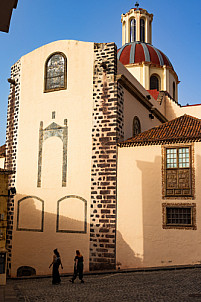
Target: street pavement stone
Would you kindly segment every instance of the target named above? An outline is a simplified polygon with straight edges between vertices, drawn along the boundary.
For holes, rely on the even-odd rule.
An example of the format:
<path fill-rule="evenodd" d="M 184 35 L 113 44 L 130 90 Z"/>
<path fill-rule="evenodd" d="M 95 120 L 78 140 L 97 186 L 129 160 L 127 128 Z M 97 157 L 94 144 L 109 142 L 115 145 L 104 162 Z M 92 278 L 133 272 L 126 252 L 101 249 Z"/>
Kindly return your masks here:
<path fill-rule="evenodd" d="M 201 268 L 195 268 L 193 269 L 167 270 L 156 271 L 132 272 L 127 273 L 119 272 L 114 274 L 98 275 L 87 275 L 84 277 L 85 283 L 81 284 L 79 280 L 76 280 L 74 284 L 69 282 L 70 277 L 62 277 L 62 281 L 60 285 L 51 285 L 51 278 L 18 280 L 8 280 L 8 286 L 13 288 L 16 293 L 16 301 L 35 302 L 44 302 L 48 301 L 55 302 L 82 302 L 101 302 L 105 301 L 126 302 L 193 302 L 201 301 Z"/>

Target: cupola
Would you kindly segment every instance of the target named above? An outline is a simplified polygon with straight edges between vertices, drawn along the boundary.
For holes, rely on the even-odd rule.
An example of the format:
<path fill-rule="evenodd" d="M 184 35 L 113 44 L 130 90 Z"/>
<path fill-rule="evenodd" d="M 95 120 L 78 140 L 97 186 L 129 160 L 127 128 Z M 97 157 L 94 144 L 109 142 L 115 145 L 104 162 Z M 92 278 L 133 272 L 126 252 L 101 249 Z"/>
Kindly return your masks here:
<path fill-rule="evenodd" d="M 136 2 L 135 7 L 129 10 L 126 14 L 122 14 L 121 18 L 122 26 L 122 46 L 118 51 L 117 57 L 121 63 L 125 65 L 130 72 L 141 84 L 156 99 L 160 91 L 165 91 L 178 103 L 178 89 L 177 87 L 179 83 L 178 77 L 168 57 L 160 50 L 152 45 L 152 26 L 153 14 L 149 14 L 146 9 L 139 8 L 138 2 Z"/>
<path fill-rule="evenodd" d="M 135 42 L 140 41 L 138 42 L 152 43 L 152 26 L 153 14 L 149 14 L 146 9 L 139 8 L 139 5 L 137 1 L 136 3 L 136 7 L 131 9 L 128 13 L 124 14 L 123 13 L 121 17 L 122 27 L 122 45 L 127 44 L 125 43 Z"/>

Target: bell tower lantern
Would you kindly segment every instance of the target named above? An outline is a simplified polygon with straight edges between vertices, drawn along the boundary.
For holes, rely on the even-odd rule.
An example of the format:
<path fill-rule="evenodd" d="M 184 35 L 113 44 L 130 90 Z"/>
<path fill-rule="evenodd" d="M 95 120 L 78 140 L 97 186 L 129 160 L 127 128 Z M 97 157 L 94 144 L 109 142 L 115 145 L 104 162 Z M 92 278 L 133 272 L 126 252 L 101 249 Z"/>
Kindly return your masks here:
<path fill-rule="evenodd" d="M 125 45 L 126 43 L 137 42 L 143 42 L 147 43 L 152 44 L 152 26 L 153 14 L 149 14 L 146 9 L 139 8 L 139 3 L 137 2 L 136 1 L 135 8 L 130 9 L 130 11 L 125 14 L 122 14 L 121 18 L 122 26 L 122 45 Z"/>

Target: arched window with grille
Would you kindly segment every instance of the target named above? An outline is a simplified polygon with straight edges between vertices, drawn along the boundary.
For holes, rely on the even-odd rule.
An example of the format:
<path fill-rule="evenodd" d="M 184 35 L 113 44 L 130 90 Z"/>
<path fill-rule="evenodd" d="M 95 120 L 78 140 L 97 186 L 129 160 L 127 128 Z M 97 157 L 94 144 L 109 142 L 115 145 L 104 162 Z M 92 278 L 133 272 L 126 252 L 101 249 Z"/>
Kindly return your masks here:
<path fill-rule="evenodd" d="M 151 90 L 155 89 L 159 91 L 160 89 L 160 80 L 158 76 L 154 75 L 153 74 L 150 78 L 150 90 Z"/>
<path fill-rule="evenodd" d="M 45 87 L 44 91 L 47 92 L 65 89 L 67 88 L 67 61 L 66 57 L 63 53 L 59 52 L 52 54 L 47 60 L 45 66 Z"/>
<path fill-rule="evenodd" d="M 130 42 L 135 42 L 136 40 L 136 21 L 137 20 L 133 19 L 130 21 Z"/>
<path fill-rule="evenodd" d="M 140 133 L 141 133 L 141 124 L 139 119 L 136 115 L 133 120 L 133 137 Z"/>
<path fill-rule="evenodd" d="M 175 90 L 176 92 L 175 82 L 173 82 L 173 98 L 175 101 L 175 95 L 176 97 Z"/>
<path fill-rule="evenodd" d="M 141 42 L 145 42 L 145 20 L 141 18 L 140 21 L 140 40 Z"/>

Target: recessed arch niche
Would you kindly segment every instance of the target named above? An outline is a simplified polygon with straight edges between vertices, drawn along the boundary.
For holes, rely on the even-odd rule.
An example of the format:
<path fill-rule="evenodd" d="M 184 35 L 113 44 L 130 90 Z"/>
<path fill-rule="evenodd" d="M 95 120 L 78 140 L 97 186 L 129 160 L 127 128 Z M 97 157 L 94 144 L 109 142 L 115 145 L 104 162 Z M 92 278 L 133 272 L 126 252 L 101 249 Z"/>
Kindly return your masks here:
<path fill-rule="evenodd" d="M 56 230 L 57 232 L 70 233 L 86 233 L 87 231 L 87 201 L 83 198 L 79 196 L 73 195 L 68 195 L 58 200 L 57 205 L 57 225 Z"/>
<path fill-rule="evenodd" d="M 41 199 L 35 196 L 27 196 L 18 200 L 17 215 L 17 231 L 28 231 L 39 232 L 43 232 L 44 220 L 44 201 Z"/>

